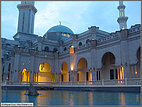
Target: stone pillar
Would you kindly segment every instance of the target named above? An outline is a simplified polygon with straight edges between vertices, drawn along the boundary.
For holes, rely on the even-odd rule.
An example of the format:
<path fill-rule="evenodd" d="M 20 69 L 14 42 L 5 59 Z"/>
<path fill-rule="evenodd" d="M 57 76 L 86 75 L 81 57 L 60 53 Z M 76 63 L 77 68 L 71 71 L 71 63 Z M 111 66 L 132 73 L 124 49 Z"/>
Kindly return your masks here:
<path fill-rule="evenodd" d="M 120 66 L 118 66 L 117 69 L 118 77 L 118 81 L 120 78 Z"/>
<path fill-rule="evenodd" d="M 59 66 L 58 53 L 56 51 L 54 54 L 55 56 L 53 68 L 53 70 L 55 73 L 55 81 L 57 82 L 59 77 L 58 77 L 60 69 L 59 70 Z"/>
<path fill-rule="evenodd" d="M 132 78 L 132 66 L 130 64 L 130 78 Z"/>
<path fill-rule="evenodd" d="M 34 82 L 34 72 L 32 71 L 30 71 L 29 80 L 29 82 Z"/>
<path fill-rule="evenodd" d="M 96 82 L 97 78 L 97 73 L 96 72 L 98 71 L 94 70 L 93 73 L 93 80 L 95 80 Z"/>
<path fill-rule="evenodd" d="M 58 82 L 58 75 L 59 74 L 55 73 L 55 82 Z"/>
<path fill-rule="evenodd" d="M 128 51 L 129 53 L 128 48 L 129 50 L 128 45 L 127 39 L 128 37 L 128 31 L 126 28 L 125 30 L 121 30 L 120 34 L 121 40 L 120 44 L 121 50 L 120 48 L 121 52 L 120 50 L 121 54 L 121 63 L 124 69 L 124 78 L 129 78 L 130 77 L 130 73 L 129 69 L 130 71 L 129 66 L 129 56 Z"/>
<path fill-rule="evenodd" d="M 70 71 L 70 80 L 73 81 L 74 81 L 74 71 Z"/>
<path fill-rule="evenodd" d="M 18 82 L 18 75 L 19 69 L 20 59 L 20 55 L 16 54 L 15 53 L 14 66 L 14 82 Z"/>
<path fill-rule="evenodd" d="M 28 74 L 29 74 L 27 70 L 27 82 L 28 82 L 29 75 Z"/>
<path fill-rule="evenodd" d="M 38 83 L 38 72 L 37 74 L 37 85 Z"/>

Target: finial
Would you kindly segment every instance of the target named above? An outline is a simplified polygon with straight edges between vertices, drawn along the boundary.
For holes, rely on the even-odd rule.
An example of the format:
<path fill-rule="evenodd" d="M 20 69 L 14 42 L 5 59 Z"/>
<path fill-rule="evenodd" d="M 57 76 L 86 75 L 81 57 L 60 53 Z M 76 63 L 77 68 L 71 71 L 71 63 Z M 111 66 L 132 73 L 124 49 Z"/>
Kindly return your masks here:
<path fill-rule="evenodd" d="M 61 25 L 61 21 L 59 21 L 60 26 Z"/>
<path fill-rule="evenodd" d="M 119 1 L 119 5 L 123 5 L 123 1 Z"/>

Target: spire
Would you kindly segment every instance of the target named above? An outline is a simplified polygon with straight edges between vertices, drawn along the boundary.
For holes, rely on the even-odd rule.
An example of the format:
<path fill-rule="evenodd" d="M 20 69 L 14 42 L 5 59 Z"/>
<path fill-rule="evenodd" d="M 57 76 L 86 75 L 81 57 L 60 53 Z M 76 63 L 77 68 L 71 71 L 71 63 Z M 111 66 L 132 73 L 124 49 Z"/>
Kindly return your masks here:
<path fill-rule="evenodd" d="M 61 25 L 61 21 L 59 21 L 59 25 Z"/>
<path fill-rule="evenodd" d="M 119 13 L 119 17 L 117 21 L 118 22 L 120 26 L 120 30 L 123 29 L 127 29 L 127 24 L 126 24 L 128 19 L 129 18 L 125 16 L 125 4 L 124 6 L 123 1 L 119 1 L 119 6 L 118 7 Z"/>
<path fill-rule="evenodd" d="M 123 5 L 123 1 L 119 1 L 119 5 Z"/>
<path fill-rule="evenodd" d="M 19 9 L 19 13 L 18 26 L 17 32 L 28 33 L 29 34 L 33 34 L 34 32 L 34 20 L 35 14 L 37 11 L 37 10 L 34 6 L 34 1 L 21 1 L 21 4 L 18 4 L 17 7 Z"/>

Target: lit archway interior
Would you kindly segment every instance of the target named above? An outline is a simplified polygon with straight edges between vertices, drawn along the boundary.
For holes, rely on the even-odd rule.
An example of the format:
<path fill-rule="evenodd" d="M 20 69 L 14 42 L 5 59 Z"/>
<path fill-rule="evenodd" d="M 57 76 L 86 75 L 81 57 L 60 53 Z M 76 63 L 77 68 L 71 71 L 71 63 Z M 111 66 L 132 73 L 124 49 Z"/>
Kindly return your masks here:
<path fill-rule="evenodd" d="M 63 82 L 68 82 L 69 80 L 69 79 L 68 66 L 66 62 L 63 62 L 61 66 L 61 72 L 60 81 Z"/>
<path fill-rule="evenodd" d="M 24 68 L 22 72 L 22 82 L 29 82 L 29 72 L 26 72 L 28 71 Z"/>
<path fill-rule="evenodd" d="M 136 65 L 135 76 L 136 78 L 140 78 L 140 56 L 141 54 L 140 47 L 137 52 L 137 57 L 138 61 Z"/>
<path fill-rule="evenodd" d="M 51 82 L 52 81 L 51 74 L 51 68 L 49 64 L 44 62 L 45 63 L 40 64 L 39 69 L 38 78 L 38 82 Z"/>
<path fill-rule="evenodd" d="M 87 67 L 87 60 L 85 58 L 81 58 L 78 63 L 78 70 L 77 77 L 77 81 L 89 81 L 89 75 Z"/>
<path fill-rule="evenodd" d="M 8 66 L 8 74 L 7 79 L 9 82 L 10 78 L 10 63 Z"/>
<path fill-rule="evenodd" d="M 104 79 L 118 79 L 118 72 L 116 67 L 115 66 L 115 56 L 110 52 L 108 52 L 104 54 L 102 58 L 102 65 L 101 78 Z"/>

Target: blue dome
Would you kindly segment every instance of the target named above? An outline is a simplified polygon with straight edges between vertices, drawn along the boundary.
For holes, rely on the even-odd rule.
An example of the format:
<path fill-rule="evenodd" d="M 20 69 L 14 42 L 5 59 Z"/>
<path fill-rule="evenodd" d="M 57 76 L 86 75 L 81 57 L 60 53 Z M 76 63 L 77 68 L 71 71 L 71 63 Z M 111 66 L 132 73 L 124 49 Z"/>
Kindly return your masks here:
<path fill-rule="evenodd" d="M 48 30 L 47 32 L 59 32 L 71 34 L 74 34 L 72 30 L 69 28 L 65 26 L 61 25 L 57 25 L 53 27 Z"/>

